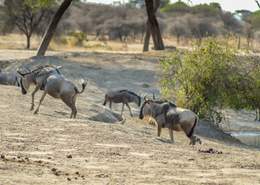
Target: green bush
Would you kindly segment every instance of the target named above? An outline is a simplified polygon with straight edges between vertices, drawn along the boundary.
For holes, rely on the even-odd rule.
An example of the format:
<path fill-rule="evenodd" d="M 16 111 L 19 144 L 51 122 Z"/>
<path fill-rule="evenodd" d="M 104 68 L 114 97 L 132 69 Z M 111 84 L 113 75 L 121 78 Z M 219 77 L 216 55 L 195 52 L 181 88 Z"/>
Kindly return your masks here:
<path fill-rule="evenodd" d="M 216 5 L 217 4 L 200 4 L 193 6 L 192 9 L 193 12 L 199 14 L 197 13 L 202 14 L 208 16 L 215 16 L 220 15 L 221 11 L 221 7 Z"/>
<path fill-rule="evenodd" d="M 251 59 L 248 58 L 241 61 L 236 52 L 227 45 L 223 45 L 212 39 L 208 39 L 199 46 L 197 46 L 191 51 L 187 51 L 183 52 L 177 51 L 173 53 L 168 57 L 161 60 L 162 74 L 161 83 L 162 93 L 166 98 L 174 99 L 178 106 L 189 108 L 199 114 L 200 117 L 209 118 L 219 121 L 221 121 L 221 109 L 227 107 L 239 109 L 242 108 L 249 108 L 253 109 L 258 107 L 256 101 L 260 102 L 259 99 L 259 75 L 260 71 L 258 66 L 252 64 Z"/>
<path fill-rule="evenodd" d="M 78 31 L 74 31 L 76 32 L 71 32 L 66 35 L 61 36 L 57 39 L 55 40 L 57 41 L 64 45 L 67 45 L 72 47 L 77 46 L 84 46 L 84 42 L 88 41 L 87 40 L 87 37 L 85 33 Z"/>
<path fill-rule="evenodd" d="M 260 28 L 260 10 L 254 12 L 248 17 L 248 21 L 250 21 L 254 29 L 256 29 L 256 30 Z"/>
<path fill-rule="evenodd" d="M 87 41 L 87 35 L 83 32 L 77 31 L 73 31 L 75 32 L 70 32 L 68 35 L 74 38 L 76 43 L 74 43 L 78 46 L 82 46 L 84 41 Z"/>
<path fill-rule="evenodd" d="M 190 11 L 190 7 L 185 3 L 181 1 L 178 1 L 178 2 L 170 4 L 168 4 L 162 8 L 161 7 L 161 12 L 177 12 L 182 13 L 186 12 L 186 13 Z"/>

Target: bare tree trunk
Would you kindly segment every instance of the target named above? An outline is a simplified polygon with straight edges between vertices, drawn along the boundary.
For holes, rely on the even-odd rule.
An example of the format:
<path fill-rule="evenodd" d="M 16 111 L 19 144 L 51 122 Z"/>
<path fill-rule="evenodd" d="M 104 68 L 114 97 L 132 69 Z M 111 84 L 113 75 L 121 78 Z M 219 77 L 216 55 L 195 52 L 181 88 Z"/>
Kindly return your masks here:
<path fill-rule="evenodd" d="M 257 107 L 258 113 L 258 121 L 260 121 L 260 109 L 258 108 Z"/>
<path fill-rule="evenodd" d="M 257 121 L 260 121 L 260 109 L 258 107 L 257 110 Z"/>
<path fill-rule="evenodd" d="M 30 49 L 31 43 L 31 35 L 27 35 L 26 33 L 26 41 L 27 39 L 26 49 Z"/>
<path fill-rule="evenodd" d="M 44 56 L 51 40 L 54 34 L 58 24 L 61 18 L 67 9 L 70 5 L 73 0 L 64 0 L 55 14 L 47 30 L 46 31 L 40 46 L 38 49 L 37 56 Z"/>
<path fill-rule="evenodd" d="M 149 51 L 149 47 L 150 35 L 151 35 L 150 32 L 150 28 L 149 21 L 147 21 L 147 25 L 145 37 L 144 42 L 143 48 L 143 52 L 148 51 Z"/>
<path fill-rule="evenodd" d="M 238 39 L 238 43 L 237 48 L 240 49 L 241 47 L 241 38 L 239 34 Z"/>
<path fill-rule="evenodd" d="M 255 0 L 255 2 L 256 2 L 258 7 L 260 8 L 260 3 L 257 1 L 259 0 Z"/>
<path fill-rule="evenodd" d="M 258 108 L 256 108 L 255 111 L 255 121 L 260 121 L 260 109 Z"/>
<path fill-rule="evenodd" d="M 158 22 L 155 15 L 157 10 L 158 9 L 160 4 L 160 0 L 145 0 L 148 19 L 149 24 L 147 24 L 147 28 L 146 35 L 147 42 L 144 42 L 144 51 L 148 48 L 149 50 L 149 42 L 148 38 L 150 38 L 150 34 L 152 34 L 153 41 L 155 50 L 163 50 L 164 48 L 163 40 L 162 39 L 160 30 Z"/>
<path fill-rule="evenodd" d="M 178 46 L 180 42 L 180 36 L 181 35 L 177 34 L 177 42 Z"/>
<path fill-rule="evenodd" d="M 247 48 L 249 51 L 250 47 L 250 39 L 251 38 L 247 37 Z"/>

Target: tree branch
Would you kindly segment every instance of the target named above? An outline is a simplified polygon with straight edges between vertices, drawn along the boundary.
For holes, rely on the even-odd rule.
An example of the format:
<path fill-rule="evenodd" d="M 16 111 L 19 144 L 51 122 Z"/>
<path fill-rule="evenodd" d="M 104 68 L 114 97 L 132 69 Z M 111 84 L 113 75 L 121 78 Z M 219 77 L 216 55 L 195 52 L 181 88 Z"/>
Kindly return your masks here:
<path fill-rule="evenodd" d="M 15 24 L 18 28 L 18 29 L 24 33 L 25 34 L 27 34 L 27 31 L 23 28 L 22 24 L 21 26 L 18 22 L 15 22 Z"/>
<path fill-rule="evenodd" d="M 258 0 L 255 0 L 255 1 L 257 4 L 260 9 L 260 2 L 259 4 Z"/>

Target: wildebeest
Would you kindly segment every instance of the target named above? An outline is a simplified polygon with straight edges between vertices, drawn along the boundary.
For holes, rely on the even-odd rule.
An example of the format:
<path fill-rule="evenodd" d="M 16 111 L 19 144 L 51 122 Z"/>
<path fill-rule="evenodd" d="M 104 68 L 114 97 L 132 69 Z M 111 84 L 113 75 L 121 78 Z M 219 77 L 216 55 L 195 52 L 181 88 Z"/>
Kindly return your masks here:
<path fill-rule="evenodd" d="M 19 82 L 17 73 L 13 72 L 6 72 L 0 71 L 0 84 L 4 85 L 8 85 L 19 86 Z"/>
<path fill-rule="evenodd" d="M 140 106 L 141 104 L 141 97 L 139 96 L 135 93 L 131 91 L 127 90 L 119 90 L 117 91 L 110 91 L 106 93 L 105 98 L 103 105 L 105 106 L 107 102 L 109 102 L 109 106 L 111 110 L 112 108 L 112 102 L 115 103 L 122 103 L 123 105 L 122 104 L 121 117 L 122 115 L 124 110 L 124 106 L 125 104 L 128 108 L 131 116 L 133 116 L 131 109 L 129 105 L 130 102 L 132 102 L 136 103 L 137 106 Z"/>
<path fill-rule="evenodd" d="M 178 131 L 184 131 L 186 135 L 190 140 L 190 144 L 195 145 L 197 141 L 198 142 L 201 143 L 200 139 L 194 135 L 194 130 L 198 121 L 198 117 L 195 113 L 190 110 L 177 107 L 176 105 L 170 102 L 164 101 L 160 101 L 148 100 L 146 98 L 141 108 L 139 118 L 142 119 L 145 117 L 152 117 L 155 121 L 157 125 L 157 134 L 159 138 L 160 136 L 162 127 L 163 128 L 168 128 L 169 130 L 169 134 L 172 142 L 174 142 L 173 134 L 173 130 Z"/>
<path fill-rule="evenodd" d="M 70 118 L 75 118 L 77 113 L 76 105 L 75 104 L 77 95 L 83 93 L 87 84 L 87 82 L 83 82 L 82 85 L 82 89 L 80 92 L 78 89 L 72 82 L 64 78 L 59 71 L 58 67 L 51 66 L 47 65 L 48 66 L 41 66 L 32 71 L 31 71 L 24 73 L 20 72 L 22 71 L 17 71 L 22 77 L 20 81 L 21 89 L 23 94 L 26 94 L 30 86 L 34 84 L 36 87 L 32 93 L 32 101 L 31 110 L 35 109 L 34 108 L 34 97 L 35 93 L 39 90 L 43 90 L 44 92 L 41 98 L 38 106 L 34 113 L 36 115 L 39 111 L 40 106 L 46 95 L 47 94 L 55 98 L 60 98 L 66 105 L 70 107 L 72 111 L 71 114 Z"/>

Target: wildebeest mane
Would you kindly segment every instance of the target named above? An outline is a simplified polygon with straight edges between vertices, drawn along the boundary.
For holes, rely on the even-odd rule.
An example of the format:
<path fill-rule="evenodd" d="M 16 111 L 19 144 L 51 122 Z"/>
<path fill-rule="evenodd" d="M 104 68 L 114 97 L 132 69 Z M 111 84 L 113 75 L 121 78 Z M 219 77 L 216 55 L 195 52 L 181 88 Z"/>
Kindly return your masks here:
<path fill-rule="evenodd" d="M 151 100 L 155 103 L 161 104 L 163 103 L 167 103 L 171 106 L 170 107 L 176 108 L 177 107 L 176 104 L 172 103 L 171 101 L 165 100 Z"/>
<path fill-rule="evenodd" d="M 135 96 L 136 96 L 140 97 L 135 93 L 126 89 L 122 89 L 124 90 L 119 90 L 119 92 L 126 92 Z"/>
<path fill-rule="evenodd" d="M 36 69 L 31 70 L 25 67 L 25 69 L 26 69 L 30 72 L 22 73 L 20 71 L 21 67 L 20 70 L 19 68 L 17 72 L 22 75 L 25 75 L 33 73 L 37 75 L 39 73 L 45 68 L 50 67 L 55 68 L 58 73 L 60 74 L 60 72 L 57 67 L 50 64 L 45 64 L 47 65 L 40 65 L 35 68 Z"/>
<path fill-rule="evenodd" d="M 122 89 L 124 90 L 119 90 L 120 94 L 122 92 L 126 92 L 134 96 L 138 97 L 138 106 L 142 105 L 141 104 L 141 97 L 135 93 L 126 89 Z"/>
<path fill-rule="evenodd" d="M 142 119 L 143 117 L 143 109 L 145 105 L 148 101 L 144 101 L 140 109 L 139 118 Z"/>

